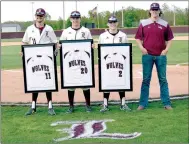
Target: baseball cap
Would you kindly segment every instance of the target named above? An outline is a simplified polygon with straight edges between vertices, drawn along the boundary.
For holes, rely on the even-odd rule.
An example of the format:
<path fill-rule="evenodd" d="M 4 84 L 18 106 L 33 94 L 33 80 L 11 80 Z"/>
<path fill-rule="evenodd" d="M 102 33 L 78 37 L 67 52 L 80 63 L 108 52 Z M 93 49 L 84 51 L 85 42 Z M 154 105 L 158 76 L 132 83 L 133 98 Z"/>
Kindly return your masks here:
<path fill-rule="evenodd" d="M 36 11 L 36 15 L 39 16 L 44 16 L 46 13 L 44 9 L 40 8 L 39 7 Z"/>
<path fill-rule="evenodd" d="M 160 7 L 158 3 L 152 3 L 150 6 L 150 10 L 160 10 Z"/>
<path fill-rule="evenodd" d="M 71 11 L 70 18 L 80 18 L 81 16 L 79 11 L 73 11 L 72 13 Z"/>
<path fill-rule="evenodd" d="M 114 16 L 110 16 L 108 20 L 108 22 L 117 22 L 117 18 Z"/>

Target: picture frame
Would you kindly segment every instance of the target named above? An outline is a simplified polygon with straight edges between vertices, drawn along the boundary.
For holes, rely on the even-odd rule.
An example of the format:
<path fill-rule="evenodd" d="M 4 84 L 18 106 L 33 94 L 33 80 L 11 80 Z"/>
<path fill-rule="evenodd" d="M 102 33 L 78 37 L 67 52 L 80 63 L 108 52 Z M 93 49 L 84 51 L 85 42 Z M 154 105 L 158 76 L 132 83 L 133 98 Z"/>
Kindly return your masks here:
<path fill-rule="evenodd" d="M 98 44 L 98 61 L 99 85 L 99 92 L 112 92 L 129 91 L 133 91 L 133 87 L 132 68 L 132 43 L 115 43 L 113 44 Z"/>
<path fill-rule="evenodd" d="M 61 87 L 62 89 L 73 88 L 90 88 L 95 87 L 95 83 L 94 64 L 94 54 L 92 46 L 93 42 L 93 40 L 91 39 L 87 39 L 83 40 L 62 40 L 58 42 L 61 44 L 60 53 L 61 76 Z"/>
<path fill-rule="evenodd" d="M 56 48 L 54 43 L 49 43 L 51 44 L 42 44 L 26 45 L 22 45 L 21 48 L 23 55 L 22 59 L 23 67 L 24 83 L 24 87 L 25 93 L 44 92 L 53 92 L 58 91 L 58 86 L 57 69 L 57 65 L 56 58 L 54 53 Z"/>

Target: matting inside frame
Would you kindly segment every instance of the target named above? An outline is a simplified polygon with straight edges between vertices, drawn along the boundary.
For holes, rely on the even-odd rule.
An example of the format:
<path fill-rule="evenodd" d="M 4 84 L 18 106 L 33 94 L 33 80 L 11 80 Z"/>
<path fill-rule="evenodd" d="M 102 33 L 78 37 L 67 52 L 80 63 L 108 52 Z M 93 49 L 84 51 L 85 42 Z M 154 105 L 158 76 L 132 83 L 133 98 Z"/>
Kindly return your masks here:
<path fill-rule="evenodd" d="M 74 87 L 91 86 L 93 85 L 92 74 L 92 65 L 91 61 L 92 57 L 91 50 L 91 42 L 72 42 L 70 43 L 62 43 L 62 57 L 63 67 L 62 71 L 63 75 L 63 86 L 66 87 Z"/>
<path fill-rule="evenodd" d="M 102 90 L 110 90 L 129 89 L 131 88 L 130 75 L 130 47 L 128 46 L 101 46 L 101 87 Z"/>
<path fill-rule="evenodd" d="M 27 84 L 26 82 L 27 91 L 37 91 L 54 90 L 56 89 L 55 76 L 54 61 L 53 50 L 53 46 L 41 46 L 43 47 L 38 46 L 36 47 L 25 47 L 24 50 L 25 62 L 26 80 Z"/>

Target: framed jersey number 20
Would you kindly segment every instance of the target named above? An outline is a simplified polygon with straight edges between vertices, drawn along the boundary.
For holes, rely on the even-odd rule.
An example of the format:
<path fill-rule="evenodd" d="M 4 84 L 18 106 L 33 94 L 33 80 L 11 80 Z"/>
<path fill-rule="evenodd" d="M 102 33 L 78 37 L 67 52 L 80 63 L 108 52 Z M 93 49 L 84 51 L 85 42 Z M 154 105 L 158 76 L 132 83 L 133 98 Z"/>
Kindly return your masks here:
<path fill-rule="evenodd" d="M 53 44 L 42 44 L 26 45 L 22 45 L 23 59 L 23 67 L 24 81 L 25 93 L 42 92 L 58 91 L 57 69 L 56 62 L 56 58 L 54 54 L 55 48 L 55 44 L 51 43 Z"/>
<path fill-rule="evenodd" d="M 93 87 L 95 86 L 94 75 L 94 63 L 93 50 L 91 47 L 93 41 L 92 39 L 89 39 L 85 40 L 64 40 L 60 41 L 61 47 L 60 51 L 61 75 L 61 85 L 62 89 L 67 88 L 88 88 Z"/>
<path fill-rule="evenodd" d="M 98 57 L 99 63 L 98 61 L 99 69 L 99 90 L 100 92 L 117 91 L 132 91 L 133 89 L 132 76 L 132 44 L 130 43 L 122 43 L 118 44 L 98 44 Z"/>

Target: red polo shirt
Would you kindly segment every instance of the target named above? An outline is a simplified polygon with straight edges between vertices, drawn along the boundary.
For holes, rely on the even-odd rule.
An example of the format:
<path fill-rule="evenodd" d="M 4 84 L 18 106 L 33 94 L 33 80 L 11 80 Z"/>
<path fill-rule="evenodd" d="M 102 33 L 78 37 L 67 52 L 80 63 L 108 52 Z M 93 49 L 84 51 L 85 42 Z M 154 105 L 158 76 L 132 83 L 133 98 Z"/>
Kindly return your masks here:
<path fill-rule="evenodd" d="M 172 40 L 174 37 L 171 29 L 168 23 L 165 21 L 159 18 L 156 22 L 152 21 L 149 17 L 149 19 L 142 20 L 135 36 L 135 39 L 141 39 L 139 40 L 143 41 L 143 47 L 148 50 L 148 54 L 157 56 L 161 54 L 161 53 L 166 47 L 166 41 Z"/>

